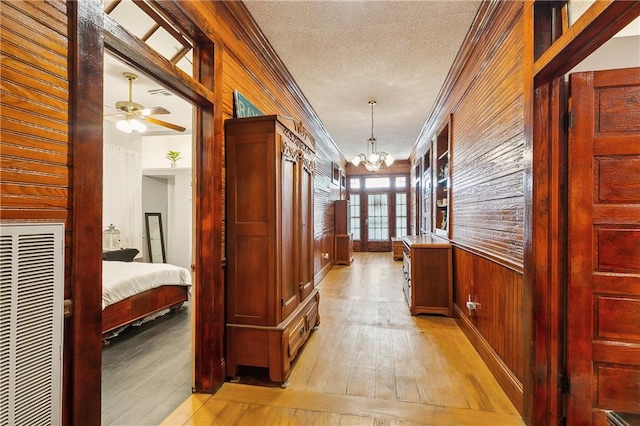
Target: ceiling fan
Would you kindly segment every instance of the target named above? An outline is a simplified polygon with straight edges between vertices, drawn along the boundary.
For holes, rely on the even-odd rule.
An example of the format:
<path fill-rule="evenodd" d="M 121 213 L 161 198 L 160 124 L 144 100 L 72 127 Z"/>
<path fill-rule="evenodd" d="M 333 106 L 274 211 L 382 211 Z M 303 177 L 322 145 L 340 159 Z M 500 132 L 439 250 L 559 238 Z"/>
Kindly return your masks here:
<path fill-rule="evenodd" d="M 168 110 L 162 107 L 146 108 L 142 105 L 132 100 L 133 82 L 139 78 L 136 74 L 129 72 L 123 72 L 123 76 L 128 80 L 129 88 L 129 96 L 128 101 L 118 101 L 115 105 L 116 109 L 120 111 L 117 115 L 125 117 L 116 124 L 117 128 L 127 133 L 131 133 L 133 130 L 141 133 L 145 131 L 146 127 L 142 121 L 158 125 L 180 132 L 184 132 L 187 128 L 152 117 L 150 115 L 167 114 L 171 114 Z"/>

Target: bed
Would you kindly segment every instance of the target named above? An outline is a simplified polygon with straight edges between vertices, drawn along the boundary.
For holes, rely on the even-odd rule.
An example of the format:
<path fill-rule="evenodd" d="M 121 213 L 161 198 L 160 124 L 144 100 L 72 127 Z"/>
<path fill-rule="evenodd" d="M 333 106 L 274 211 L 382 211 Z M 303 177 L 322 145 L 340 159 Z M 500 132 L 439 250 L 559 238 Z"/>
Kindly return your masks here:
<path fill-rule="evenodd" d="M 129 325 L 145 322 L 182 306 L 189 298 L 191 282 L 191 274 L 189 270 L 175 265 L 160 263 L 147 263 L 116 260 L 107 260 L 103 259 L 102 336 L 106 340 L 116 335 Z"/>

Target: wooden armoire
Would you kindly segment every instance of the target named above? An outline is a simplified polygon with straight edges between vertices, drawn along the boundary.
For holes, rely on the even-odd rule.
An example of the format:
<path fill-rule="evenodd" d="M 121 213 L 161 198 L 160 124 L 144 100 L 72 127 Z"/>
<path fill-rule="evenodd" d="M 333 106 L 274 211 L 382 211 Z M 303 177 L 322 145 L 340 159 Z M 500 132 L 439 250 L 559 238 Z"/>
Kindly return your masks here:
<path fill-rule="evenodd" d="M 304 135 L 299 134 L 288 122 L 274 115 L 226 120 L 225 124 L 227 193 L 226 204 L 226 241 L 227 263 L 226 286 L 226 367 L 228 376 L 236 376 L 239 365 L 268 368 L 270 380 L 284 384 L 289 375 L 291 362 L 319 320 L 318 310 L 319 294 L 314 285 L 313 254 L 313 186 L 314 148 Z"/>

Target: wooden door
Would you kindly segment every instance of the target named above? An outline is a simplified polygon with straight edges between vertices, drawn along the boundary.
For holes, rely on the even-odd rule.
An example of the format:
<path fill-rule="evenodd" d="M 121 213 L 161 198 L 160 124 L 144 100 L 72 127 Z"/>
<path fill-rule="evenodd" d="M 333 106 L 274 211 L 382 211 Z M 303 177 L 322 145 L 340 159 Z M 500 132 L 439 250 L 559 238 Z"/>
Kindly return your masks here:
<path fill-rule="evenodd" d="M 300 186 L 299 199 L 300 209 L 299 242 L 299 250 L 298 248 L 299 262 L 298 273 L 300 300 L 303 300 L 310 294 L 314 287 L 313 278 L 314 276 L 313 265 L 313 175 L 311 169 L 306 167 L 307 163 L 301 160 L 300 165 L 301 170 L 300 177 Z"/>
<path fill-rule="evenodd" d="M 281 157 L 279 190 L 281 194 L 280 201 L 280 227 L 279 240 L 280 248 L 279 267 L 280 271 L 281 313 L 280 321 L 287 317 L 297 306 L 299 302 L 298 282 L 298 247 L 297 243 L 299 216 L 298 211 L 299 173 L 299 165 L 295 156 L 296 148 L 285 136 L 281 138 L 283 144 Z"/>
<path fill-rule="evenodd" d="M 391 251 L 390 232 L 391 227 L 390 218 L 390 206 L 392 193 L 386 192 L 366 193 L 363 202 L 364 213 L 362 217 L 364 221 L 362 228 L 364 232 L 362 233 L 363 251 L 376 252 L 384 252 Z"/>
<path fill-rule="evenodd" d="M 568 424 L 606 424 L 604 410 L 640 413 L 640 68 L 572 74 L 570 81 L 571 86 L 572 124 L 569 130 L 568 199 L 568 245 L 567 368 L 570 384 L 567 406 Z"/>

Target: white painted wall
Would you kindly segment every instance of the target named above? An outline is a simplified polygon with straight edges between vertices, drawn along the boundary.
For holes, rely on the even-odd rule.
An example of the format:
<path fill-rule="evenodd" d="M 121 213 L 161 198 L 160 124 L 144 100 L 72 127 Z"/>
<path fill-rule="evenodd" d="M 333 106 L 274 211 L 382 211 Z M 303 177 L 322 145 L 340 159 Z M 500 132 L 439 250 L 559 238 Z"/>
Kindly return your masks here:
<path fill-rule="evenodd" d="M 142 165 L 143 169 L 148 169 L 165 168 L 170 167 L 170 161 L 166 159 L 166 155 L 169 150 L 179 151 L 183 158 L 178 161 L 177 167 L 192 168 L 192 134 L 187 135 L 177 134 L 176 135 L 146 136 L 142 136 Z"/>
<path fill-rule="evenodd" d="M 162 168 L 158 169 L 143 169 L 143 212 L 161 212 L 165 202 L 166 204 L 166 213 L 163 212 L 163 229 L 167 262 L 190 269 L 192 257 L 192 189 L 191 185 L 192 177 L 191 168 Z M 145 239 L 145 253 L 147 243 Z M 145 260 L 149 257 L 145 254 Z"/>
<path fill-rule="evenodd" d="M 608 41 L 573 69 L 570 73 L 582 71 L 594 71 L 616 69 L 636 67 L 640 67 L 640 36 L 626 36 L 624 37 L 614 37 Z"/>
<path fill-rule="evenodd" d="M 192 159 L 192 135 L 164 135 L 146 136 L 136 133 L 127 134 L 118 130 L 112 121 L 104 120 L 104 142 L 140 152 L 142 156 L 143 181 L 142 194 L 142 226 L 144 235 L 144 212 L 161 212 L 163 216 L 163 229 L 167 262 L 190 269 L 192 246 L 192 175 L 191 171 Z M 170 167 L 170 161 L 165 158 L 168 150 L 180 151 L 182 158 L 174 169 Z M 145 261 L 148 261 L 146 238 L 142 244 Z"/>
<path fill-rule="evenodd" d="M 142 175 L 142 205 L 143 235 L 143 248 L 144 262 L 150 262 L 147 237 L 145 217 L 145 213 L 160 213 L 162 221 L 163 239 L 166 254 L 169 243 L 167 235 L 167 231 L 169 227 L 168 220 L 168 179 L 165 177 L 151 177 Z M 167 257 L 166 262 L 171 263 Z"/>

